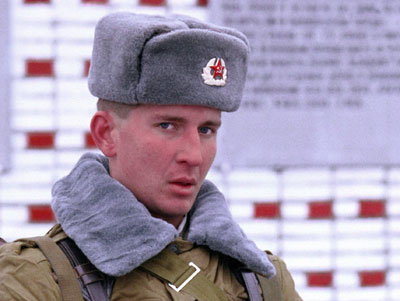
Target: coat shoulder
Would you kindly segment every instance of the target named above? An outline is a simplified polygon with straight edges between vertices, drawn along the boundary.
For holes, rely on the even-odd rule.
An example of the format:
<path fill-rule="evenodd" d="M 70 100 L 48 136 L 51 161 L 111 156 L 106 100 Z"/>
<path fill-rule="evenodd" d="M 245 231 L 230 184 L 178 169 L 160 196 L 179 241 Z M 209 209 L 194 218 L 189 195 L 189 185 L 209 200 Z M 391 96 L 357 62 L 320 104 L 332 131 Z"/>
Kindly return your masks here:
<path fill-rule="evenodd" d="M 61 300 L 60 292 L 52 271 L 50 264 L 39 248 L 35 247 L 35 244 L 27 239 L 5 244 L 0 247 L 0 295 L 4 296 L 5 300 Z"/>
<path fill-rule="evenodd" d="M 283 298 L 284 301 L 302 301 L 302 299 L 296 290 L 294 281 L 288 269 L 286 264 L 283 259 L 269 251 L 265 251 L 268 257 L 275 267 L 277 273 L 276 277 L 278 277 Z"/>

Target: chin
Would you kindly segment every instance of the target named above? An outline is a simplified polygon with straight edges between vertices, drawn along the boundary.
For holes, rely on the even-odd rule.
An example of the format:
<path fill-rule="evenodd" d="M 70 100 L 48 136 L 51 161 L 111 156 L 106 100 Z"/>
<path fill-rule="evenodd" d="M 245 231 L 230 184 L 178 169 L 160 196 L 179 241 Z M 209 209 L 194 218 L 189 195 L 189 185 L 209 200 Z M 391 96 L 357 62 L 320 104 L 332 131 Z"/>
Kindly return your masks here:
<path fill-rule="evenodd" d="M 168 206 L 164 212 L 168 212 L 171 215 L 185 215 L 190 211 L 193 206 L 194 201 L 188 201 L 183 204 L 182 205 L 182 200 L 180 200 L 176 202 L 180 202 L 179 206 L 176 206 L 176 204 L 174 204 L 170 206 Z"/>

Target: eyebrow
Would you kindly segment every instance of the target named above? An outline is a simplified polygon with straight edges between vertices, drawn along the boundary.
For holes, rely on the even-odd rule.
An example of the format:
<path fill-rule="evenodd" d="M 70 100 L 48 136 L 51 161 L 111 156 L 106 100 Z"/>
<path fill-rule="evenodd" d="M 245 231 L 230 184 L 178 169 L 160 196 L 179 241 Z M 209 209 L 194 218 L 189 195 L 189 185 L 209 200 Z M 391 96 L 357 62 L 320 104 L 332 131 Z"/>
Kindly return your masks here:
<path fill-rule="evenodd" d="M 182 117 L 178 117 L 171 115 L 158 114 L 153 118 L 157 119 L 170 121 L 181 122 L 185 122 L 186 120 L 186 119 Z"/>
<path fill-rule="evenodd" d="M 168 121 L 182 123 L 187 122 L 187 118 L 180 117 L 169 115 L 157 114 L 156 116 L 155 114 L 155 119 Z M 208 120 L 203 123 L 202 122 L 202 126 L 211 126 L 220 127 L 222 123 L 220 120 L 216 121 L 210 120 Z"/>
<path fill-rule="evenodd" d="M 221 126 L 222 122 L 220 121 L 217 122 L 213 121 L 208 121 L 204 123 L 203 126 L 212 126 L 220 128 L 219 127 Z"/>

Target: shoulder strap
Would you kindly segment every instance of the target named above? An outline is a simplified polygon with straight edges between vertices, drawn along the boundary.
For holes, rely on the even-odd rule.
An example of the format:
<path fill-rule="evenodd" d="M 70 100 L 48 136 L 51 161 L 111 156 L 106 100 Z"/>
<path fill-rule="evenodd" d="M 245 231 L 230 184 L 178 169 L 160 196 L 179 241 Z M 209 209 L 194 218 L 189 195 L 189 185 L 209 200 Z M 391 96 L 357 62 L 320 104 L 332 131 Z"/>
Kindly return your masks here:
<path fill-rule="evenodd" d="M 38 237 L 34 237 L 27 239 L 35 242 L 41 250 L 50 263 L 52 268 L 57 276 L 58 283 L 60 288 L 63 301 L 83 301 L 81 290 L 78 283 L 76 274 L 72 268 L 70 263 L 64 254 L 57 245 L 52 239 L 46 236 L 40 236 Z"/>
<path fill-rule="evenodd" d="M 169 285 L 177 291 L 181 290 L 189 294 L 200 301 L 221 301 L 228 300 L 226 294 L 218 287 L 201 273 L 200 269 L 192 262 L 188 263 L 183 260 L 175 253 L 168 249 L 164 249 L 162 252 L 141 265 L 142 268 L 157 277 L 169 283 Z"/>
<path fill-rule="evenodd" d="M 279 267 L 276 261 L 272 259 L 272 253 L 268 251 L 266 251 L 268 257 L 275 267 L 276 271 L 277 269 L 277 273 L 275 276 L 268 279 L 265 277 L 257 274 L 257 277 L 261 287 L 263 294 L 263 296 L 268 296 L 268 300 L 281 301 L 283 301 L 283 297 L 281 288 L 281 284 L 279 279 L 278 271 Z"/>
<path fill-rule="evenodd" d="M 258 282 L 254 272 L 253 272 L 249 270 L 242 270 L 241 273 L 248 294 L 249 300 L 250 301 L 262 301 L 262 299 L 261 295 L 259 291 Z M 274 299 L 270 299 L 274 301 L 276 300 Z"/>
<path fill-rule="evenodd" d="M 257 274 L 257 277 L 261 287 L 263 294 L 266 298 L 266 300 L 281 301 L 283 300 L 282 292 L 280 286 L 279 280 L 277 275 L 269 279 L 268 279 Z"/>
<path fill-rule="evenodd" d="M 263 300 L 268 301 L 283 301 L 280 284 L 278 276 L 273 277 L 268 279 L 265 277 L 255 273 L 250 270 L 240 262 L 229 257 L 229 264 L 233 272 L 238 280 L 246 289 L 250 301 L 259 301 Z M 262 297 L 259 290 L 259 289 L 260 285 L 262 292 Z"/>
<path fill-rule="evenodd" d="M 86 300 L 101 301 L 105 301 L 109 300 L 108 292 L 111 294 L 112 287 L 115 279 L 106 275 L 100 271 L 93 265 L 76 245 L 73 240 L 69 238 L 65 238 L 65 239 L 58 241 L 57 244 L 64 253 L 79 276 L 79 281 L 81 285 L 82 292 Z"/>

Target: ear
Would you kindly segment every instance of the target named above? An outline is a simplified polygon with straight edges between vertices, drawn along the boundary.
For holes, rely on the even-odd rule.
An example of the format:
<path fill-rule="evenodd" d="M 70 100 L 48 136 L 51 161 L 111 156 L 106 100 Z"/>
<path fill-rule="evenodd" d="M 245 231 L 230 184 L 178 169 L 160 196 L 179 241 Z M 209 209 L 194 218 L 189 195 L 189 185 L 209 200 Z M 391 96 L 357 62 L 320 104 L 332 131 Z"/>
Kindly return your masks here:
<path fill-rule="evenodd" d="M 93 116 L 90 124 L 91 134 L 95 143 L 105 156 L 109 157 L 113 157 L 115 155 L 116 147 L 115 135 L 112 134 L 116 129 L 116 124 L 113 116 L 107 112 L 103 111 L 98 111 Z"/>

